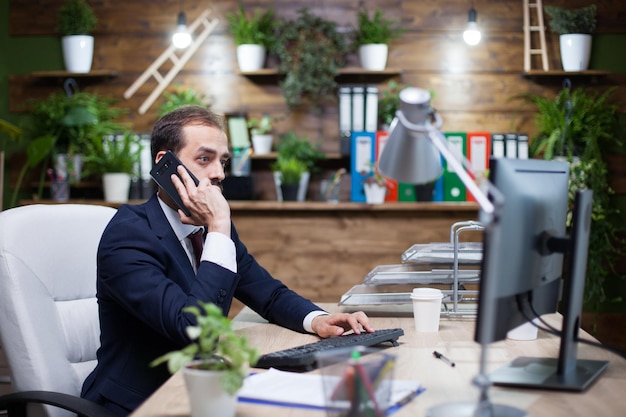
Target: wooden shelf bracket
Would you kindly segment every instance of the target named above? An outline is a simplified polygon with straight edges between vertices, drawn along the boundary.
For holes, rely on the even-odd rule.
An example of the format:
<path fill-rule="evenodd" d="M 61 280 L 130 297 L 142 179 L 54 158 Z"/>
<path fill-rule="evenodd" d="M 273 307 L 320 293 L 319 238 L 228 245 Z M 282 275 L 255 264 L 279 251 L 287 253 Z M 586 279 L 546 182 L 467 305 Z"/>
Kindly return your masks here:
<path fill-rule="evenodd" d="M 192 22 L 188 29 L 194 39 L 189 47 L 184 52 L 180 57 L 177 53 L 178 49 L 174 45 L 170 45 L 137 79 L 124 93 L 124 98 L 127 99 L 131 98 L 139 88 L 145 84 L 152 76 L 159 83 L 138 109 L 139 114 L 145 114 L 146 112 L 154 102 L 158 98 L 197 50 L 201 44 L 205 41 L 217 25 L 218 19 L 208 19 L 211 10 L 207 9 L 200 14 L 200 16 Z M 173 65 L 164 77 L 159 70 L 168 60 L 172 61 Z M 194 36 L 195 31 L 202 25 L 201 32 L 196 36 Z"/>

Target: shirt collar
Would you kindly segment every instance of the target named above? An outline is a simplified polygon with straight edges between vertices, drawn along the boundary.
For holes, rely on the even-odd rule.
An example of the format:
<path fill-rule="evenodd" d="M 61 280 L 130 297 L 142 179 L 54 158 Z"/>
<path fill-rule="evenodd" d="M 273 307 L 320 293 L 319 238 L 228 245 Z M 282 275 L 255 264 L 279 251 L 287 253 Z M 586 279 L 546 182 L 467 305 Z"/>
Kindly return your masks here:
<path fill-rule="evenodd" d="M 178 239 L 180 242 L 184 239 L 190 234 L 197 231 L 199 229 L 203 230 L 204 228 L 201 226 L 191 225 L 182 223 L 179 216 L 178 211 L 173 209 L 166 204 L 161 198 L 157 196 L 160 205 L 167 219 Z"/>

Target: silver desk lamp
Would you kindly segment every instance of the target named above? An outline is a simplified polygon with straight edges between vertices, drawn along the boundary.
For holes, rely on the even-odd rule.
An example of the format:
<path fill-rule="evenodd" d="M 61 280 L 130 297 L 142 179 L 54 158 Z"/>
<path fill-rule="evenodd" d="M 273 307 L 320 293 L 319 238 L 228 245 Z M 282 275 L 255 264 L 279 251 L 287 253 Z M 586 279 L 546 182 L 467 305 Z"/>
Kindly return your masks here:
<path fill-rule="evenodd" d="M 430 93 L 422 89 L 410 87 L 399 92 L 400 105 L 395 118 L 390 127 L 390 135 L 378 163 L 380 172 L 384 175 L 402 182 L 417 184 L 433 182 L 442 175 L 441 155 L 455 172 L 480 206 L 479 221 L 487 230 L 497 219 L 498 208 L 504 201 L 502 194 L 487 180 L 472 172 L 469 162 L 461 155 L 456 155 L 447 145 L 447 141 L 440 131 L 441 119 L 430 105 Z M 480 399 L 476 402 L 449 403 L 436 406 L 427 411 L 427 417 L 470 417 L 522 417 L 527 415 L 524 411 L 510 406 L 491 403 L 488 396 L 488 389 L 491 384 L 486 373 L 486 356 L 487 346 L 481 345 L 480 372 L 472 382 L 480 389 Z M 492 197 L 492 201 L 483 189 L 488 190 Z M 476 183 L 475 178 L 481 181 L 482 188 Z"/>

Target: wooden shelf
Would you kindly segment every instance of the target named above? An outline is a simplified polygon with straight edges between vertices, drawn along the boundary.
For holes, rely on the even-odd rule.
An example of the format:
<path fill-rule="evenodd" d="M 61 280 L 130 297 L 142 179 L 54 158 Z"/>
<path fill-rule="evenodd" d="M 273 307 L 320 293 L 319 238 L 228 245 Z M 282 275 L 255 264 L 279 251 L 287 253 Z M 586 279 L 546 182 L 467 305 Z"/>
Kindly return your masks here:
<path fill-rule="evenodd" d="M 347 67 L 339 70 L 336 78 L 338 82 L 360 81 L 367 80 L 373 81 L 386 79 L 401 75 L 401 70 L 394 68 L 389 68 L 379 71 L 372 71 L 357 67 Z M 276 80 L 281 79 L 284 75 L 275 68 L 266 68 L 255 71 L 239 72 L 240 75 L 259 80 Z"/>
<path fill-rule="evenodd" d="M 44 78 L 51 79 L 81 78 L 114 78 L 119 74 L 115 71 L 102 69 L 104 70 L 94 70 L 87 73 L 79 73 L 64 71 L 38 71 L 30 73 L 32 77 L 44 79 Z"/>
<path fill-rule="evenodd" d="M 575 71 L 552 70 L 547 71 L 539 70 L 532 70 L 521 73 L 526 78 L 537 80 L 548 80 L 546 81 L 556 80 L 571 79 L 586 80 L 590 82 L 596 82 L 600 79 L 610 75 L 610 71 L 598 70 Z"/>

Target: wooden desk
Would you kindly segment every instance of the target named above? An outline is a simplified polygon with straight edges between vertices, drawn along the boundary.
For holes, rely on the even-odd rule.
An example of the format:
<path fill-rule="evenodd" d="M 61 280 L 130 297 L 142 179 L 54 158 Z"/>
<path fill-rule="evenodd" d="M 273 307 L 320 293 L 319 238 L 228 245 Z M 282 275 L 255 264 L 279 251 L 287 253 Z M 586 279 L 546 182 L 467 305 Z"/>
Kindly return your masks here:
<path fill-rule="evenodd" d="M 459 401 L 478 401 L 478 390 L 470 383 L 478 371 L 479 345 L 473 341 L 474 320 L 466 318 L 442 318 L 438 334 L 415 334 L 412 318 L 405 309 L 398 313 L 370 316 L 375 328 L 402 327 L 406 334 L 399 339 L 400 346 L 394 348 L 398 354 L 396 374 L 399 379 L 419 379 L 427 390 L 395 413 L 394 417 L 425 416 L 427 409 L 440 404 Z M 626 403 L 626 360 L 604 350 L 580 344 L 578 358 L 610 360 L 609 367 L 596 383 L 585 393 L 529 390 L 491 387 L 490 392 L 491 402 L 525 409 L 531 417 L 614 417 L 623 414 Z M 298 334 L 274 325 L 270 325 L 246 308 L 234 320 L 235 327 L 246 334 L 252 344 L 256 346 L 264 353 L 298 345 L 316 340 L 315 336 Z M 189 416 L 189 406 L 182 374 L 177 372 L 130 417 Z M 542 356 L 557 357 L 559 339 L 540 331 L 536 341 L 503 341 L 490 345 L 488 357 L 488 371 L 493 370 L 519 356 Z M 326 417 L 324 412 L 293 408 L 237 403 L 237 417 Z M 451 367 L 432 356 L 434 348 L 455 361 L 457 367 Z M 560 315 L 553 315 L 545 317 L 553 324 L 559 323 Z M 325 308 L 337 310 L 336 306 L 324 304 Z M 588 334 L 582 332 L 581 337 L 590 338 Z"/>

